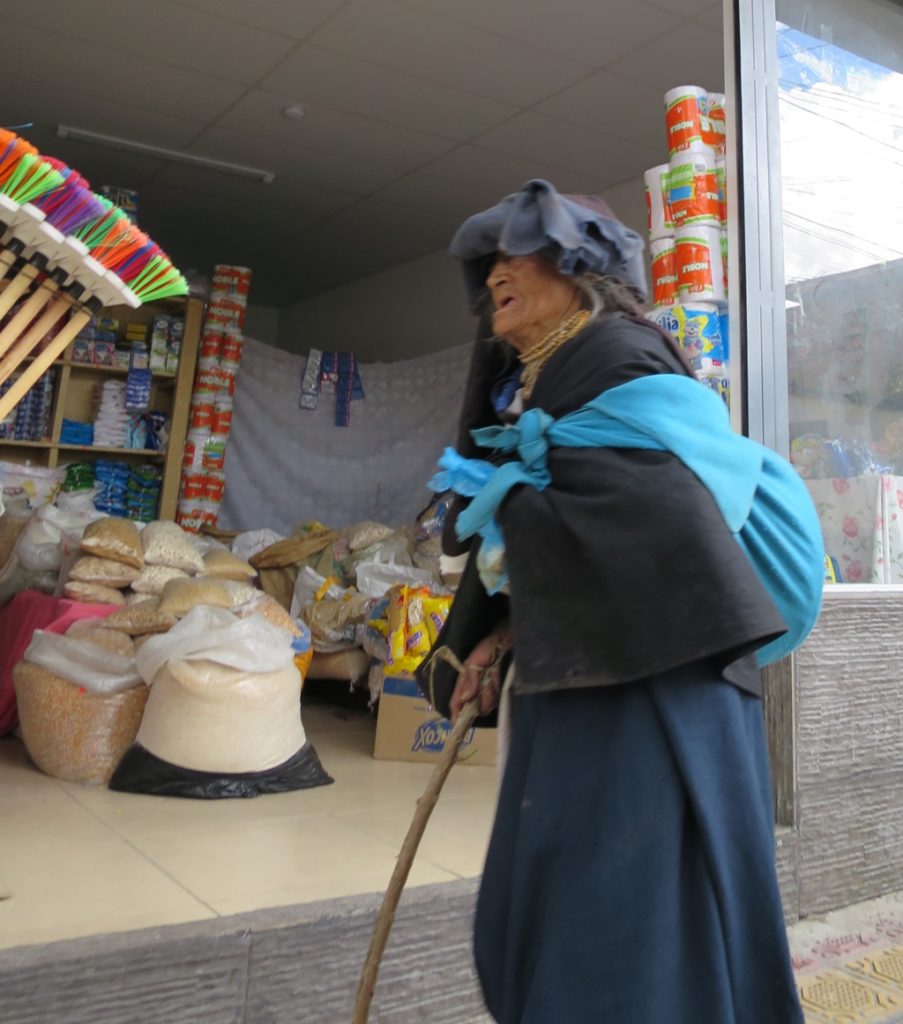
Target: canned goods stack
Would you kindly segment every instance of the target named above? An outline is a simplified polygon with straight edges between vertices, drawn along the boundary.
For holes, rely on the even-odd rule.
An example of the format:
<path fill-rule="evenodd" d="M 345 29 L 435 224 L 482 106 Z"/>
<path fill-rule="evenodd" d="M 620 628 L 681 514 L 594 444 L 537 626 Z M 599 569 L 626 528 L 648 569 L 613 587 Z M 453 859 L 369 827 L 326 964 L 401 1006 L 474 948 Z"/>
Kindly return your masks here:
<path fill-rule="evenodd" d="M 198 531 L 205 526 L 215 526 L 225 485 L 224 468 L 225 449 L 231 429 L 235 385 L 242 354 L 244 322 L 252 272 L 246 268 L 218 265 L 214 269 L 212 289 L 202 333 L 189 417 L 189 424 L 184 451 L 180 497 L 176 521 L 186 530 Z"/>
<path fill-rule="evenodd" d="M 665 101 L 669 162 L 646 171 L 645 183 L 652 266 L 652 320 L 677 336 L 699 378 L 729 402 L 727 281 L 727 213 L 725 167 L 725 97 L 694 86 L 681 86 L 666 92 Z"/>

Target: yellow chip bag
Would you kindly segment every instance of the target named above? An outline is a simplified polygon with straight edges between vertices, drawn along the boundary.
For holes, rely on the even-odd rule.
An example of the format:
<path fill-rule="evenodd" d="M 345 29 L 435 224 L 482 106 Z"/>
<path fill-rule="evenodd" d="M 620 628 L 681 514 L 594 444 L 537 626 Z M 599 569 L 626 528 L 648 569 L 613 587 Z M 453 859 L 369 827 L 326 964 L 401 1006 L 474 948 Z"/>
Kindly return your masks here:
<path fill-rule="evenodd" d="M 424 620 L 430 640 L 430 646 L 435 643 L 442 628 L 448 616 L 452 600 L 452 595 L 444 596 L 431 595 L 423 599 Z"/>
<path fill-rule="evenodd" d="M 388 594 L 389 601 L 387 614 L 388 624 L 388 665 L 394 669 L 398 662 L 404 658 L 407 615 L 407 597 L 408 587 L 398 586 L 391 589 Z"/>

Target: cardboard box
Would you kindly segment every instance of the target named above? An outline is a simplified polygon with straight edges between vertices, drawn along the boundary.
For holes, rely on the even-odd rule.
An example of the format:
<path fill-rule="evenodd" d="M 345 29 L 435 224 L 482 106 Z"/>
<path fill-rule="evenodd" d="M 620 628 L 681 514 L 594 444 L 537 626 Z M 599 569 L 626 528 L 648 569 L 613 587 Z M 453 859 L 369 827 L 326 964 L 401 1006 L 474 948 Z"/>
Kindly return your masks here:
<path fill-rule="evenodd" d="M 378 709 L 374 757 L 378 759 L 397 760 L 426 763 L 437 762 L 452 728 L 451 723 L 439 715 L 421 694 L 415 680 L 411 678 L 387 676 L 384 681 Z M 462 747 L 457 761 L 461 764 L 491 766 L 496 764 L 497 728 L 478 728 L 471 730 Z"/>

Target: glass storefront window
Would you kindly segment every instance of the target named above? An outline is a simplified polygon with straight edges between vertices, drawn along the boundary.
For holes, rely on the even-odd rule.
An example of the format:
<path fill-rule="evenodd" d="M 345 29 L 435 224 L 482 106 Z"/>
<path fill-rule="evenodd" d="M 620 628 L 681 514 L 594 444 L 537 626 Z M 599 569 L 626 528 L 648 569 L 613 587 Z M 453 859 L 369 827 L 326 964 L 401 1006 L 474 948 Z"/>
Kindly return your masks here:
<path fill-rule="evenodd" d="M 827 548 L 839 582 L 903 583 L 903 6 L 870 0 L 856 2 L 777 0 L 778 83 L 791 456 L 818 506 Z"/>

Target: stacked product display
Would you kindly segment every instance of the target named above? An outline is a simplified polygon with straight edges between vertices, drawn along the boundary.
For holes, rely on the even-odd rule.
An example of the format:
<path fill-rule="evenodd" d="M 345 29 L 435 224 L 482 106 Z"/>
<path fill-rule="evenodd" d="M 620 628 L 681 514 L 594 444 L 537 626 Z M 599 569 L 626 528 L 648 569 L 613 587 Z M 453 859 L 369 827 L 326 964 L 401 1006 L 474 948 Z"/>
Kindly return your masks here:
<path fill-rule="evenodd" d="M 69 531 L 64 554 L 54 545 L 65 602 L 30 591 L 18 592 L 0 614 L 0 634 L 9 640 L 0 652 L 0 728 L 12 729 L 18 719 L 24 743 L 33 762 L 50 776 L 76 782 L 103 784 L 122 791 L 216 799 L 307 788 L 330 782 L 304 732 L 299 710 L 302 677 L 298 661 L 309 649 L 308 631 L 255 585 L 256 571 L 222 545 L 192 537 L 171 521 L 154 521 L 139 531 L 128 519 L 68 517 L 47 507 L 27 528 L 15 551 L 48 544 L 48 523 Z"/>
<path fill-rule="evenodd" d="M 28 442 L 39 441 L 47 437 L 49 433 L 55 381 L 54 371 L 50 370 L 30 389 L 19 403 L 0 424 L 0 439 L 11 439 Z M 18 375 L 14 375 L 0 385 L 0 395 L 4 394 L 18 380 Z"/>
<path fill-rule="evenodd" d="M 729 403 L 730 387 L 728 370 L 729 348 L 727 257 L 727 215 L 725 163 L 725 97 L 693 85 L 671 89 L 665 96 L 669 161 L 644 173 L 652 265 L 653 307 L 649 317 L 677 338 L 701 380 L 714 389 Z"/>
<path fill-rule="evenodd" d="M 224 468 L 225 450 L 231 428 L 235 383 L 241 359 L 244 326 L 251 276 L 247 268 L 218 265 L 214 269 L 213 284 L 202 333 L 189 418 L 189 428 L 185 443 L 177 521 L 186 529 L 197 532 L 204 526 L 215 527 L 225 486 Z"/>

